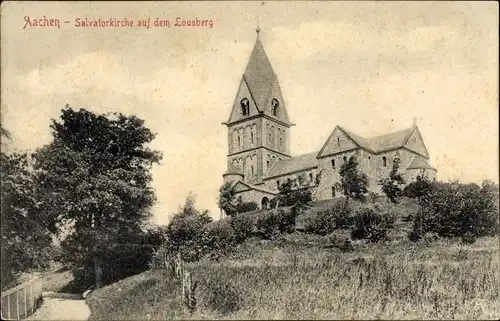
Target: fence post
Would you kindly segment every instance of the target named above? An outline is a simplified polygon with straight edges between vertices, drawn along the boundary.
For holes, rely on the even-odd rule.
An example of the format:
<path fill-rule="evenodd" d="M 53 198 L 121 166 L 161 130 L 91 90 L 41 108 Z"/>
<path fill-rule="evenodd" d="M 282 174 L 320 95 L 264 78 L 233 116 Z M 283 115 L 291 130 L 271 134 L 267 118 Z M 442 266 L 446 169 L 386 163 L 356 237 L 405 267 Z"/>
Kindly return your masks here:
<path fill-rule="evenodd" d="M 11 308 L 10 299 L 10 295 L 11 294 L 7 295 L 7 305 L 8 309 L 7 311 L 8 317 L 6 318 L 10 319 L 11 317 Z"/>
<path fill-rule="evenodd" d="M 28 317 L 27 316 L 27 297 L 26 293 L 27 291 L 27 287 L 25 287 L 24 290 L 24 318 Z"/>
<path fill-rule="evenodd" d="M 16 291 L 16 302 L 17 316 L 17 320 L 19 320 L 20 319 L 19 314 L 19 291 Z"/>
<path fill-rule="evenodd" d="M 30 284 L 30 297 L 32 304 L 31 311 L 32 309 L 31 314 L 35 313 L 34 312 L 34 305 L 33 290 L 33 284 L 34 282 Z"/>

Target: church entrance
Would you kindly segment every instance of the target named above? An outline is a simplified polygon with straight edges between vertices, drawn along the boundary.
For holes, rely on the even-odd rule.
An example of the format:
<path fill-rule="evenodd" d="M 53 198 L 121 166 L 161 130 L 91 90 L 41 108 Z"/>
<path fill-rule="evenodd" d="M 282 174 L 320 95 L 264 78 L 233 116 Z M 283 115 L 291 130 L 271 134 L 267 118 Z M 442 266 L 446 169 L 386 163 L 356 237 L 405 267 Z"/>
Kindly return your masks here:
<path fill-rule="evenodd" d="M 269 199 L 267 197 L 263 197 L 261 203 L 261 209 L 268 209 Z"/>

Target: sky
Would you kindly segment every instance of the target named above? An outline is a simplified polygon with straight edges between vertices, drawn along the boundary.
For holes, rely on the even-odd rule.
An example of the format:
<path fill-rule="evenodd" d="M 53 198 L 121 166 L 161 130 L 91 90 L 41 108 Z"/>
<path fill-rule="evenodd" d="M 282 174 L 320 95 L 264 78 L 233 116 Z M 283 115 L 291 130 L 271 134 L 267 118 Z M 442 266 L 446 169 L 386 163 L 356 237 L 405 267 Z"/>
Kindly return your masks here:
<path fill-rule="evenodd" d="M 94 2 L 2 2 L 1 13 L 1 124 L 13 135 L 10 149 L 33 150 L 51 141 L 50 120 L 58 117 L 66 102 L 75 109 L 84 108 L 100 113 L 115 111 L 141 118 L 157 135 L 152 147 L 164 152 L 162 163 L 153 169 L 153 186 L 156 190 L 158 201 L 153 210 L 155 222 L 164 225 L 190 192 L 196 195 L 198 207 L 209 210 L 215 219 L 221 215 L 215 201 L 227 163 L 227 128 L 220 123 L 227 120 L 243 73 L 256 38 L 255 26 L 261 27 L 260 39 L 280 82 L 288 114 L 293 124 L 290 140 L 292 155 L 318 151 L 337 124 L 359 135 L 369 137 L 410 127 L 414 116 L 430 154 L 430 163 L 438 169 L 438 179 L 477 182 L 488 179 L 498 182 L 499 165 L 498 154 L 498 2 L 279 2 Z M 150 27 L 121 27 L 115 28 L 75 27 L 76 18 L 142 20 L 151 19 Z M 25 27 L 25 15 L 37 20 L 45 15 L 49 19 L 60 19 L 60 27 Z M 173 27 L 177 17 L 185 19 L 213 20 L 213 27 Z M 157 18 L 170 21 L 171 28 L 152 26 Z"/>

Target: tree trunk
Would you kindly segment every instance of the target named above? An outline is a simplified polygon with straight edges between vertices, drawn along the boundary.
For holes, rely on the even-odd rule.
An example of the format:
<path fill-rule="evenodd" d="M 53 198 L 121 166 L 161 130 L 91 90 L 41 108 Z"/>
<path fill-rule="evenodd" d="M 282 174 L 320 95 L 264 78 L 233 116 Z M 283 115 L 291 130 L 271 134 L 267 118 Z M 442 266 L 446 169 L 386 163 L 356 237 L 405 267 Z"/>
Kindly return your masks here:
<path fill-rule="evenodd" d="M 94 258 L 94 266 L 95 284 L 95 289 L 99 289 L 101 287 L 102 283 L 102 270 L 100 260 L 96 255 Z"/>

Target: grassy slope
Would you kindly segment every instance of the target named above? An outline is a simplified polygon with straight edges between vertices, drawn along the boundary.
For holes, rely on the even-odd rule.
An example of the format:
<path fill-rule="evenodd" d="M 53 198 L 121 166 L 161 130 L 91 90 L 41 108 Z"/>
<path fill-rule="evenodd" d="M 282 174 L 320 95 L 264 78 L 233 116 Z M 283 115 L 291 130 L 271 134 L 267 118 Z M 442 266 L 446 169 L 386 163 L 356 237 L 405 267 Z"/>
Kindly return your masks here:
<path fill-rule="evenodd" d="M 205 261 L 189 265 L 199 285 L 197 291 L 198 311 L 191 315 L 183 313 L 180 284 L 160 270 L 152 271 L 128 278 L 92 293 L 87 300 L 92 312 L 90 320 L 173 319 L 375 319 L 496 319 L 500 315 L 499 286 L 500 281 L 498 239 L 490 238 L 482 239 L 472 245 L 462 245 L 453 241 L 440 241 L 429 244 L 414 244 L 404 240 L 383 245 L 355 244 L 356 252 L 342 253 L 336 249 L 323 248 L 326 238 L 295 233 L 271 242 L 251 240 L 244 244 L 230 257 L 218 262 Z"/>

